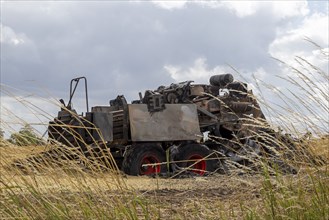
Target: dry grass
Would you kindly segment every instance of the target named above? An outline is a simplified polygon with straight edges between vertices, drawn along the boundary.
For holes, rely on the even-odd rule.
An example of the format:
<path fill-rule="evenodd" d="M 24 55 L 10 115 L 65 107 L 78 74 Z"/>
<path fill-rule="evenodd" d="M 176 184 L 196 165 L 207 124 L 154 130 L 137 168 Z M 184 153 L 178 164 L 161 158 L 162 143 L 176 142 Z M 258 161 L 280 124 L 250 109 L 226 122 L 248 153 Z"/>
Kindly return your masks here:
<path fill-rule="evenodd" d="M 318 192 L 314 185 L 314 181 L 321 180 L 325 192 L 329 192 L 328 166 L 321 167 L 321 171 L 312 167 L 304 167 L 297 175 L 269 176 L 265 174 L 251 175 L 217 175 L 206 177 L 199 177 L 180 179 L 171 179 L 144 177 L 118 176 L 110 172 L 86 172 L 76 169 L 66 170 L 60 167 L 50 168 L 41 172 L 36 172 L 24 174 L 19 170 L 11 168 L 13 160 L 23 158 L 44 151 L 45 146 L 35 146 L 21 147 L 7 146 L 1 148 L 1 183 L 1 203 L 0 216 L 4 219 L 23 217 L 24 218 L 49 218 L 64 219 L 69 218 L 78 219 L 101 218 L 124 219 L 137 219 L 141 218 L 152 219 L 233 219 L 263 218 L 268 215 L 268 188 L 280 199 L 291 194 L 290 200 L 299 199 L 295 189 L 303 190 L 303 199 L 311 201 Z M 328 143 L 328 139 L 311 140 L 314 149 L 323 149 L 317 153 L 327 156 L 323 143 Z M 328 212 L 328 204 L 322 204 Z M 294 209 L 305 209 L 298 206 Z M 115 179 L 120 178 L 120 183 Z"/>
<path fill-rule="evenodd" d="M 328 135 L 321 138 L 315 139 L 311 139 L 308 146 L 309 146 L 312 152 L 314 152 L 315 155 L 321 156 L 325 158 L 326 158 L 327 162 L 329 159 L 329 137 Z"/>

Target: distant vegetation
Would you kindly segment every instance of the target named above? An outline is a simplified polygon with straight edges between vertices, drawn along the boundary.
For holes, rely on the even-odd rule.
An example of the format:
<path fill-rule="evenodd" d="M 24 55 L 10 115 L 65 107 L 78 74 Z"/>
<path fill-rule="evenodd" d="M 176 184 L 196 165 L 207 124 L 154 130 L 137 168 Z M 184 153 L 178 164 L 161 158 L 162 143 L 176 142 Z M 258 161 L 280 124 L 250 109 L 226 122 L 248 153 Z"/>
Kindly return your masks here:
<path fill-rule="evenodd" d="M 44 144 L 42 140 L 34 131 L 32 127 L 28 124 L 27 124 L 17 132 L 11 134 L 10 138 L 7 140 L 8 142 L 17 146 L 25 146 L 36 145 L 40 145 Z M 2 137 L 0 138 L 3 138 L 3 134 L 2 132 Z"/>

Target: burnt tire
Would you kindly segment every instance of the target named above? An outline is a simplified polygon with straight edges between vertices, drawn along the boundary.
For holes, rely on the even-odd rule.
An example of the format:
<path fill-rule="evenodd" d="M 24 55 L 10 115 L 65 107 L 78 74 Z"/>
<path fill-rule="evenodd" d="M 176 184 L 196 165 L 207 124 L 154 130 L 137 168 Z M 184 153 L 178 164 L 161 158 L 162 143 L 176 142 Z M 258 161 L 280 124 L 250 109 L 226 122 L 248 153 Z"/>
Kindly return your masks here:
<path fill-rule="evenodd" d="M 162 164 L 154 165 L 145 165 L 150 164 L 162 163 L 166 161 L 165 152 L 160 145 L 152 144 L 142 144 L 140 145 L 135 145 L 130 147 L 125 153 L 122 165 L 122 169 L 126 174 L 135 176 L 140 175 L 152 175 L 166 172 L 166 166 Z"/>
<path fill-rule="evenodd" d="M 180 169 L 185 169 L 201 176 L 202 176 L 210 172 L 214 172 L 218 166 L 218 161 L 215 156 L 216 155 L 211 155 L 212 151 L 208 147 L 204 145 L 193 143 L 195 144 L 188 144 L 177 147 L 171 151 L 171 160 L 177 162 L 174 162 L 176 167 Z"/>

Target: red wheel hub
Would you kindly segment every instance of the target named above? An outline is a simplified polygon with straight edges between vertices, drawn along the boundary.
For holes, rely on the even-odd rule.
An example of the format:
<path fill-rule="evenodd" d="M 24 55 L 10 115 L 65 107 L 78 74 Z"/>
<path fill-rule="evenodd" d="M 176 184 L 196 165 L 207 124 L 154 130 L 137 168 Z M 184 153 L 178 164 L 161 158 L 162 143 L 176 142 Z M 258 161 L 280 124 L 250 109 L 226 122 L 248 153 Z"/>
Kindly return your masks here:
<path fill-rule="evenodd" d="M 191 171 L 200 175 L 204 175 L 206 170 L 206 162 L 202 156 L 197 154 L 196 154 L 189 157 L 188 160 L 192 160 L 186 165 L 192 169 Z"/>
<path fill-rule="evenodd" d="M 161 165 L 157 163 L 160 163 L 159 159 L 157 157 L 148 155 L 143 158 L 141 163 L 140 172 L 141 175 L 149 175 L 159 173 L 161 172 Z M 157 165 L 154 165 L 155 164 Z"/>

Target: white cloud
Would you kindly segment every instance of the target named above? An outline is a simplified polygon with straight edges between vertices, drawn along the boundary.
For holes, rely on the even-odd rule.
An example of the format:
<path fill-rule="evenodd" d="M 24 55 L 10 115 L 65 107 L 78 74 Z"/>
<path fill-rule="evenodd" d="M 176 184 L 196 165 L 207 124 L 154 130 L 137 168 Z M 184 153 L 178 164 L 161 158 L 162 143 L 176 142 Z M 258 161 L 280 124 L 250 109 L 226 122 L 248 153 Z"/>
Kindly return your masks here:
<path fill-rule="evenodd" d="M 174 9 L 181 9 L 185 6 L 189 4 L 193 4 L 200 5 L 204 7 L 215 8 L 224 8 L 229 10 L 236 14 L 237 16 L 242 18 L 244 17 L 251 16 L 263 10 L 270 11 L 272 15 L 280 19 L 290 17 L 307 15 L 309 12 L 308 4 L 306 0 L 302 0 L 300 1 L 152 1 L 153 3 L 162 8 L 171 10 Z"/>
<path fill-rule="evenodd" d="M 21 44 L 24 44 L 28 39 L 25 34 L 21 33 L 17 33 L 11 28 L 2 24 L 0 24 L 1 35 L 0 39 L 0 43 L 4 44 L 8 44 L 17 46 Z"/>
<path fill-rule="evenodd" d="M 253 74 L 256 79 L 264 80 L 269 73 L 267 73 L 263 67 L 259 67 Z"/>
<path fill-rule="evenodd" d="M 262 5 L 261 2 L 253 1 L 223 1 L 217 6 L 219 7 L 223 7 L 228 9 L 234 12 L 238 17 L 242 17 L 249 16 L 254 14 L 260 9 Z"/>
<path fill-rule="evenodd" d="M 190 80 L 196 81 L 194 82 L 198 83 L 208 83 L 209 78 L 213 75 L 222 74 L 227 73 L 228 68 L 221 66 L 217 66 L 213 69 L 209 69 L 206 62 L 207 60 L 204 58 L 199 58 L 194 61 L 194 63 L 192 67 L 190 67 L 184 68 L 180 66 L 166 65 L 164 67 L 165 70 L 169 73 L 170 77 L 176 81 L 176 82 L 180 82 Z"/>
<path fill-rule="evenodd" d="M 156 0 L 152 1 L 152 3 L 159 7 L 170 10 L 177 9 L 185 8 L 184 7 L 186 3 L 188 2 L 186 1 L 182 1 L 184 0 L 179 1 L 171 0 L 167 0 L 161 1 L 163 0 L 157 1 L 159 0 Z"/>
<path fill-rule="evenodd" d="M 270 55 L 285 62 L 286 63 L 295 67 L 300 65 L 294 61 L 296 56 L 302 57 L 314 65 L 324 70 L 328 70 L 328 56 L 324 56 L 328 47 L 328 29 L 329 25 L 328 20 L 328 15 L 316 13 L 304 18 L 303 22 L 297 27 L 293 29 L 289 30 L 282 29 L 278 29 L 278 35 L 274 41 L 269 45 L 269 51 Z M 305 39 L 309 39 L 320 46 L 320 48 L 316 47 L 310 43 L 307 43 Z"/>
<path fill-rule="evenodd" d="M 306 16 L 310 11 L 308 7 L 308 2 L 305 0 L 303 1 L 278 1 L 268 2 L 273 9 L 273 14 L 278 17 L 280 18 L 284 18 L 298 16 Z"/>
<path fill-rule="evenodd" d="M 0 24 L 1 30 L 1 36 L 0 40 L 2 53 L 1 56 L 1 76 L 3 77 L 7 75 L 6 66 L 7 62 L 18 61 L 20 65 L 12 65 L 11 69 L 17 73 L 22 74 L 22 72 L 19 72 L 20 66 L 22 64 L 24 63 L 28 65 L 35 65 L 41 63 L 41 58 L 37 47 L 33 41 L 28 36 L 28 35 L 21 31 L 17 31 L 13 28 L 2 24 Z M 17 80 L 17 76 L 15 80 Z"/>
<path fill-rule="evenodd" d="M 244 17 L 253 15 L 261 11 L 268 11 L 272 13 L 271 15 L 280 19 L 290 17 L 299 16 L 303 16 L 309 13 L 307 1 L 222 1 L 216 6 L 220 7 L 224 7 L 232 11 L 239 17 Z"/>

